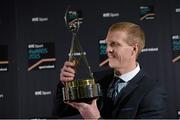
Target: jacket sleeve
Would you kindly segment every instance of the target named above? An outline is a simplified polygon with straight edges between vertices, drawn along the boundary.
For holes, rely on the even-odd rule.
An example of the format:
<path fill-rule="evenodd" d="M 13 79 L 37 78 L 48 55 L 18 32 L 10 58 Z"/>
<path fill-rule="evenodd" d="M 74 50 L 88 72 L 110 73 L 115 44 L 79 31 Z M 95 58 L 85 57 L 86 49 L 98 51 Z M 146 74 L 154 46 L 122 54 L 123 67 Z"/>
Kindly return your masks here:
<path fill-rule="evenodd" d="M 156 118 L 165 118 L 165 117 L 167 110 L 167 95 L 165 90 L 163 86 L 159 84 L 156 85 L 145 95 L 140 104 L 137 115 L 138 118 L 150 118 L 150 119 L 154 118 L 158 119 Z"/>
<path fill-rule="evenodd" d="M 62 89 L 63 85 L 59 82 L 57 86 L 53 101 L 53 107 L 52 114 L 53 118 L 62 118 L 72 116 L 80 113 L 77 111 L 77 110 L 70 106 L 64 103 L 63 100 Z"/>

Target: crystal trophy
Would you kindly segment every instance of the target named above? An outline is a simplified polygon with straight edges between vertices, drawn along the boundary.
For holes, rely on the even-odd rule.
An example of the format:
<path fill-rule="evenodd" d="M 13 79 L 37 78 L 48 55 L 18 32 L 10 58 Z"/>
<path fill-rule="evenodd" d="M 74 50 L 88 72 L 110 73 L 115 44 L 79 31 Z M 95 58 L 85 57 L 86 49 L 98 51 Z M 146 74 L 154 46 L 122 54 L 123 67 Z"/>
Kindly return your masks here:
<path fill-rule="evenodd" d="M 88 64 L 86 56 L 86 52 L 84 52 L 77 37 L 78 37 L 78 32 L 79 28 L 83 21 L 82 14 L 82 12 L 78 10 L 73 10 L 69 8 L 67 8 L 64 19 L 68 29 L 72 32 L 72 38 L 70 51 L 69 56 L 69 61 L 74 62 L 75 64 L 75 72 L 76 72 L 74 80 L 69 82 L 66 82 L 63 88 L 62 87 L 63 95 L 63 100 L 66 101 L 86 102 L 89 102 L 98 97 L 102 95 L 101 91 L 100 86 L 97 82 L 96 84 L 93 75 L 92 71 L 91 73 L 90 67 Z"/>

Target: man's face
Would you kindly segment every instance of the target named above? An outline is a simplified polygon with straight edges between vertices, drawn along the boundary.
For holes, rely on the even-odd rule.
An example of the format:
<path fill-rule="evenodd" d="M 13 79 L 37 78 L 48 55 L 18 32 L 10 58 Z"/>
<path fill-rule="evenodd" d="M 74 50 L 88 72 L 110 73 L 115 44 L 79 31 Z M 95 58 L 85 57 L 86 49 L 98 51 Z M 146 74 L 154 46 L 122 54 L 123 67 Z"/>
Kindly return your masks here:
<path fill-rule="evenodd" d="M 133 46 L 128 45 L 126 42 L 127 36 L 126 32 L 122 31 L 111 31 L 113 32 L 108 32 L 106 39 L 107 47 L 106 51 L 109 59 L 109 65 L 111 68 L 118 69 L 125 69 L 129 67 L 129 65 L 130 67 L 133 61 L 134 63 L 134 59 Z"/>

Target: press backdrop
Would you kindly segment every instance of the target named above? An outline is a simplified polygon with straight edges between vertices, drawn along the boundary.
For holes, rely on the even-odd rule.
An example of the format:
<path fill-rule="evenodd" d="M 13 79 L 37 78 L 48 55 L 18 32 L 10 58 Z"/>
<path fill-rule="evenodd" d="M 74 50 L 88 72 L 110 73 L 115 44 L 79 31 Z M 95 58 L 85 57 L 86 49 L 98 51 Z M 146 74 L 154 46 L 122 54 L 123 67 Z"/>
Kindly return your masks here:
<path fill-rule="evenodd" d="M 99 67 L 99 65 L 102 60 L 101 58 L 104 54 L 100 54 L 99 41 L 105 39 L 108 27 L 113 23 L 123 21 L 129 21 L 137 23 L 145 30 L 146 38 L 146 46 L 138 60 L 148 74 L 154 78 L 162 81 L 166 86 L 168 94 L 168 118 L 177 118 L 180 107 L 180 61 L 178 56 L 180 55 L 180 27 L 180 0 L 96 0 L 31 0 L 27 1 L 23 0 L 5 0 L 0 2 L 0 61 L 7 61 L 5 62 L 1 62 L 0 79 L 0 118 L 45 118 L 51 116 L 53 96 L 55 92 L 56 86 L 59 80 L 59 75 L 60 69 L 63 65 L 64 61 L 68 59 L 68 56 L 72 35 L 67 29 L 64 20 L 64 16 L 67 6 L 69 5 L 82 11 L 84 20 L 79 31 L 79 39 L 83 48 L 87 55 L 88 62 L 93 72 L 109 68 L 105 67 Z"/>

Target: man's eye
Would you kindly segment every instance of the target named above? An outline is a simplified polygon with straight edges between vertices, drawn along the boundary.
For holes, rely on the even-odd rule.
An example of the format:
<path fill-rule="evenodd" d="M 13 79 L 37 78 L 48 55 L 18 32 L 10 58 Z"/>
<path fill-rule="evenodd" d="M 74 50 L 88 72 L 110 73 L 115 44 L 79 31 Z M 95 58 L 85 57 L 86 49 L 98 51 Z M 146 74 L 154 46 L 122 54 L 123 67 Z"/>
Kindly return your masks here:
<path fill-rule="evenodd" d="M 110 44 L 112 47 L 115 47 L 119 45 L 120 44 L 114 42 Z"/>

